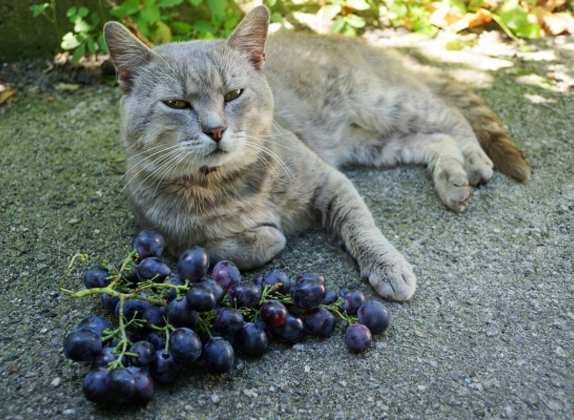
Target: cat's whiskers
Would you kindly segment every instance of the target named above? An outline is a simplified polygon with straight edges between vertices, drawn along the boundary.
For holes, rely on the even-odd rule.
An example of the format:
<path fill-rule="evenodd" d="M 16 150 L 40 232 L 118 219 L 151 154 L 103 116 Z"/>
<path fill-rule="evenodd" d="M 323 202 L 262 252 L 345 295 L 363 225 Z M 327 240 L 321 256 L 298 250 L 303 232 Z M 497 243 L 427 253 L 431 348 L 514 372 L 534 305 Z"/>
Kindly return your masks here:
<path fill-rule="evenodd" d="M 151 178 L 157 175 L 161 171 L 165 168 L 172 159 L 177 156 L 176 151 L 179 155 L 179 151 L 174 148 L 169 148 L 165 154 L 161 156 L 154 162 L 155 166 L 140 182 L 140 186 L 142 186 Z M 134 174 L 126 184 L 122 190 L 122 191 L 126 189 L 135 179 L 139 177 L 143 171 L 148 169 L 144 166 Z"/>
<path fill-rule="evenodd" d="M 289 178 L 292 175 L 290 170 L 286 164 L 276 152 L 266 146 L 254 142 L 250 140 L 250 137 L 244 135 L 242 138 L 243 144 L 247 147 L 264 154 L 271 159 L 276 162 L 279 166 L 285 173 Z"/>

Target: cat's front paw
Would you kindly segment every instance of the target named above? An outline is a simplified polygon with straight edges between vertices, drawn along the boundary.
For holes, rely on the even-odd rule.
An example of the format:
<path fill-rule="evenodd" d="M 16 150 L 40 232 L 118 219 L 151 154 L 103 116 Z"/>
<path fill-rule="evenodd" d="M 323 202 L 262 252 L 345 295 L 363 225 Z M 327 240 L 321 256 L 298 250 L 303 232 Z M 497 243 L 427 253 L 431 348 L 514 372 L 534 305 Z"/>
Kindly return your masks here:
<path fill-rule="evenodd" d="M 369 266 L 362 274 L 369 282 L 379 295 L 386 299 L 397 301 L 407 301 L 411 299 L 416 289 L 416 279 L 411 266 L 401 254 L 397 253 L 392 255 L 387 254 L 378 261 Z"/>

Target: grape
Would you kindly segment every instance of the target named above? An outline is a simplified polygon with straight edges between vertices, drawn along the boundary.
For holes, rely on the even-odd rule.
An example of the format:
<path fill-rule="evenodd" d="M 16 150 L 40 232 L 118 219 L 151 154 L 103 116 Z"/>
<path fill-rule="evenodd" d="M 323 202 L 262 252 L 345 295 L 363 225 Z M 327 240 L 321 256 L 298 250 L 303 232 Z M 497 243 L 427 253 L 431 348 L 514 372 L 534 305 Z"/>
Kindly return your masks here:
<path fill-rule="evenodd" d="M 137 234 L 133 241 L 133 247 L 136 252 L 140 258 L 155 257 L 159 257 L 163 254 L 165 247 L 165 241 L 162 235 L 157 232 L 150 230 L 143 230 Z"/>
<path fill-rule="evenodd" d="M 356 353 L 360 353 L 366 351 L 370 346 L 372 342 L 372 337 L 371 332 L 368 327 L 359 323 L 350 325 L 346 330 L 344 340 L 347 347 L 351 352 Z"/>
<path fill-rule="evenodd" d="M 165 339 L 165 334 L 157 332 L 150 332 L 146 337 L 145 339 L 153 346 L 156 351 L 159 350 L 163 350 L 165 347 L 166 342 Z"/>
<path fill-rule="evenodd" d="M 177 265 L 178 272 L 182 279 L 186 279 L 195 282 L 200 282 L 205 275 L 209 266 L 209 261 L 208 256 L 203 248 L 199 247 L 193 247 L 180 255 Z"/>
<path fill-rule="evenodd" d="M 66 337 L 64 341 L 64 353 L 67 358 L 76 361 L 92 361 L 99 355 L 102 350 L 102 343 L 100 337 L 96 333 L 91 330 L 85 329 L 75 330 Z"/>
<path fill-rule="evenodd" d="M 152 327 L 154 326 L 159 327 L 165 325 L 165 312 L 164 307 L 154 306 L 156 305 L 151 305 L 144 310 L 142 318 L 145 321 L 147 326 Z"/>
<path fill-rule="evenodd" d="M 110 376 L 108 370 L 103 368 L 99 368 L 91 371 L 84 377 L 82 388 L 85 397 L 90 401 L 97 403 L 105 403 L 111 401 L 111 391 Z"/>
<path fill-rule="evenodd" d="M 287 310 L 284 305 L 280 302 L 275 300 L 271 300 L 261 305 L 260 311 L 261 317 L 265 323 L 274 328 L 280 328 L 286 323 L 287 319 Z"/>
<path fill-rule="evenodd" d="M 243 315 L 238 311 L 233 309 L 227 308 L 219 308 L 217 311 L 215 321 L 214 319 L 213 327 L 215 331 L 222 336 L 227 337 L 233 337 L 243 327 L 244 321 Z"/>
<path fill-rule="evenodd" d="M 172 301 L 167 305 L 166 314 L 168 321 L 173 325 L 177 327 L 193 327 L 198 319 L 198 313 L 194 311 L 190 308 L 187 300 L 185 296 L 182 296 Z"/>
<path fill-rule="evenodd" d="M 327 305 L 329 305 L 336 302 L 338 298 L 337 292 L 331 289 L 332 290 L 326 290 L 322 303 L 322 304 Z"/>
<path fill-rule="evenodd" d="M 258 306 L 261 295 L 261 291 L 260 287 L 254 284 L 249 284 L 241 283 L 236 286 L 232 289 L 230 289 L 230 293 L 233 299 L 236 303 L 238 307 L 253 307 Z"/>
<path fill-rule="evenodd" d="M 99 267 L 93 267 L 86 271 L 83 277 L 83 281 L 86 288 L 101 288 L 105 287 L 109 285 L 111 280 L 108 279 L 109 273 L 107 269 L 97 266 Z"/>
<path fill-rule="evenodd" d="M 133 402 L 137 403 L 144 404 L 151 400 L 153 396 L 154 390 L 154 384 L 150 374 L 146 371 L 137 367 L 131 366 L 126 369 L 131 372 L 134 378 L 135 384 L 135 394 Z"/>
<path fill-rule="evenodd" d="M 93 366 L 96 367 L 106 367 L 117 359 L 117 357 L 113 352 L 113 348 L 111 347 L 104 347 L 99 355 L 94 359 Z"/>
<path fill-rule="evenodd" d="M 217 303 L 218 302 L 219 302 L 223 296 L 224 295 L 224 291 L 220 285 L 212 279 L 206 279 L 197 284 L 211 291 L 215 297 Z"/>
<path fill-rule="evenodd" d="M 285 272 L 278 270 L 274 270 L 257 279 L 256 283 L 262 287 L 267 286 L 272 286 L 280 284 L 279 290 L 284 292 L 288 292 L 291 286 L 292 281 Z"/>
<path fill-rule="evenodd" d="M 267 349 L 269 343 L 267 334 L 263 328 L 254 323 L 249 322 L 245 324 L 237 334 L 236 342 L 240 351 L 244 354 L 251 357 L 259 357 L 263 355 Z"/>
<path fill-rule="evenodd" d="M 177 329 L 171 334 L 170 341 L 170 352 L 172 353 L 173 357 L 178 363 L 189 364 L 197 360 L 201 356 L 202 348 L 202 344 L 198 335 L 191 329 L 183 327 Z"/>
<path fill-rule="evenodd" d="M 333 334 L 336 322 L 335 318 L 331 312 L 323 308 L 317 308 L 306 314 L 303 318 L 303 323 L 306 331 L 310 334 L 318 337 L 325 338 L 329 337 Z"/>
<path fill-rule="evenodd" d="M 180 369 L 171 353 L 166 353 L 162 350 L 157 350 L 154 355 L 154 358 L 150 367 L 150 372 L 155 381 L 161 384 L 167 384 L 175 382 L 177 378 Z"/>
<path fill-rule="evenodd" d="M 86 329 L 91 330 L 99 336 L 101 336 L 106 329 L 113 329 L 112 323 L 108 320 L 104 318 L 99 316 L 94 315 L 86 318 L 81 321 L 78 325 L 77 329 Z"/>
<path fill-rule="evenodd" d="M 189 307 L 193 310 L 200 312 L 204 312 L 209 311 L 215 308 L 216 304 L 216 299 L 213 293 L 209 290 L 203 287 L 198 286 L 194 286 L 187 291 L 186 297 Z"/>
<path fill-rule="evenodd" d="M 137 299 L 128 299 L 124 301 L 123 308 L 123 315 L 128 321 L 134 318 L 141 319 L 146 309 L 152 305 L 149 302 Z M 120 305 L 119 302 L 116 307 L 116 316 L 119 315 Z"/>
<path fill-rule="evenodd" d="M 109 375 L 110 385 L 110 392 L 114 402 L 118 404 L 121 404 L 133 402 L 136 395 L 136 385 L 134 376 L 131 371 L 125 368 L 118 368 L 111 371 Z"/>
<path fill-rule="evenodd" d="M 290 314 L 288 314 L 285 324 L 275 330 L 279 338 L 288 343 L 293 344 L 298 343 L 304 336 L 304 328 L 303 323 L 301 319 Z"/>
<path fill-rule="evenodd" d="M 230 261 L 222 260 L 217 263 L 214 267 L 212 273 L 213 279 L 226 291 L 230 288 L 238 284 L 241 280 L 241 275 L 238 269 L 235 264 Z"/>
<path fill-rule="evenodd" d="M 168 284 L 180 286 L 185 284 L 185 281 L 179 277 L 179 275 L 173 273 L 168 277 L 167 282 Z M 177 292 L 175 288 L 168 288 L 164 293 L 164 295 L 167 301 L 170 302 L 177 297 Z"/>
<path fill-rule="evenodd" d="M 119 301 L 119 297 L 113 296 L 107 294 L 103 294 L 100 296 L 100 300 L 104 310 L 110 314 L 112 314 L 116 313 L 116 307 Z"/>
<path fill-rule="evenodd" d="M 391 320 L 391 316 L 390 314 L 382 303 L 376 300 L 368 300 L 359 307 L 358 314 L 359 322 L 367 326 L 373 334 L 379 334 L 384 332 L 389 327 Z"/>
<path fill-rule="evenodd" d="M 355 315 L 360 306 L 366 301 L 364 294 L 360 291 L 346 291 L 341 296 L 343 297 L 344 301 L 342 308 L 344 310 L 350 315 Z"/>
<path fill-rule="evenodd" d="M 137 266 L 137 275 L 140 280 L 153 280 L 156 282 L 161 282 L 165 280 L 171 273 L 171 269 L 157 257 L 147 257 L 140 261 L 140 262 Z"/>
<path fill-rule="evenodd" d="M 207 371 L 214 373 L 224 373 L 230 371 L 233 367 L 234 361 L 235 359 L 233 347 L 228 341 L 221 337 L 211 337 L 206 343 L 203 350 L 206 363 Z"/>
<path fill-rule="evenodd" d="M 303 309 L 312 309 L 318 307 L 321 303 L 325 294 L 325 287 L 322 283 L 313 281 L 307 281 L 303 282 L 299 282 L 292 287 L 290 292 L 293 303 L 296 306 Z"/>
<path fill-rule="evenodd" d="M 138 356 L 130 356 L 130 361 L 133 366 L 143 367 L 148 365 L 152 362 L 155 351 L 155 349 L 153 345 L 147 341 L 138 341 L 133 344 L 129 350 L 130 353 L 134 353 Z"/>
<path fill-rule="evenodd" d="M 295 284 L 311 283 L 324 285 L 325 281 L 323 276 L 321 274 L 310 272 L 305 272 L 298 275 L 295 281 Z"/>

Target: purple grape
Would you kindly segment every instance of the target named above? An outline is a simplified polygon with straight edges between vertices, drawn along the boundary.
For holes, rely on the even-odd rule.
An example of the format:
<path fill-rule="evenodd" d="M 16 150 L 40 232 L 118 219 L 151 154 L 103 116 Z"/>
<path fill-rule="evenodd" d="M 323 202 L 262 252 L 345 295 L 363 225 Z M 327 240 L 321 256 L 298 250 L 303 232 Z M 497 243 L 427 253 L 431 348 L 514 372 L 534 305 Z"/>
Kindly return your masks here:
<path fill-rule="evenodd" d="M 360 291 L 348 291 L 341 295 L 344 300 L 342 307 L 343 310 L 347 312 L 347 314 L 351 315 L 355 315 L 360 306 L 366 301 L 365 295 Z"/>
<path fill-rule="evenodd" d="M 263 328 L 254 323 L 249 322 L 245 324 L 238 333 L 236 338 L 236 342 L 240 352 L 245 355 L 251 357 L 261 357 L 267 350 L 269 343 L 267 334 Z"/>
<path fill-rule="evenodd" d="M 262 305 L 260 309 L 260 313 L 261 317 L 266 324 L 273 328 L 279 328 L 286 324 L 287 318 L 288 313 L 286 307 L 280 302 L 276 300 L 270 300 Z"/>
<path fill-rule="evenodd" d="M 191 329 L 183 327 L 177 329 L 171 334 L 170 341 L 170 351 L 177 363 L 189 364 L 197 360 L 201 356 L 202 348 L 202 344 L 198 335 Z"/>
<path fill-rule="evenodd" d="M 154 327 L 152 326 L 160 327 L 165 325 L 165 311 L 164 307 L 154 306 L 156 305 L 150 305 L 144 312 L 142 317 L 148 327 Z"/>
<path fill-rule="evenodd" d="M 86 318 L 81 321 L 78 325 L 77 329 L 86 329 L 91 330 L 99 336 L 101 336 L 106 329 L 112 329 L 112 323 L 108 320 L 100 316 L 94 315 Z"/>
<path fill-rule="evenodd" d="M 323 338 L 329 337 L 333 334 L 336 322 L 335 318 L 331 312 L 324 308 L 317 308 L 307 313 L 303 318 L 303 323 L 306 331 L 311 335 Z"/>
<path fill-rule="evenodd" d="M 304 272 L 297 276 L 295 280 L 295 284 L 297 285 L 305 283 L 319 284 L 324 285 L 325 283 L 324 277 L 320 274 L 311 272 Z"/>
<path fill-rule="evenodd" d="M 199 247 L 193 247 L 180 255 L 177 265 L 177 269 L 179 274 L 182 279 L 190 280 L 193 282 L 197 282 L 201 281 L 207 272 L 209 265 L 209 259 L 207 254 L 203 248 Z"/>
<path fill-rule="evenodd" d="M 281 327 L 274 330 L 279 338 L 287 343 L 294 344 L 302 340 L 304 336 L 304 327 L 303 323 L 301 319 L 290 314 L 288 314 L 285 324 Z"/>
<path fill-rule="evenodd" d="M 212 279 L 205 279 L 199 283 L 198 284 L 198 285 L 207 289 L 211 291 L 215 297 L 217 303 L 218 302 L 219 302 L 223 296 L 224 295 L 224 291 L 220 285 Z"/>
<path fill-rule="evenodd" d="M 290 292 L 293 303 L 296 306 L 303 309 L 312 309 L 318 307 L 323 300 L 325 293 L 325 286 L 319 282 L 304 281 L 306 282 L 300 282 L 296 284 L 291 288 Z"/>
<path fill-rule="evenodd" d="M 104 368 L 117 359 L 117 356 L 113 352 L 113 347 L 104 347 L 99 355 L 94 359 L 93 366 L 95 368 Z"/>
<path fill-rule="evenodd" d="M 234 337 L 236 333 L 240 331 L 244 324 L 244 319 L 242 314 L 238 311 L 233 309 L 227 308 L 221 308 L 217 310 L 216 317 L 213 324 L 213 327 L 216 332 L 222 336 L 227 337 Z"/>
<path fill-rule="evenodd" d="M 133 375 L 135 383 L 135 393 L 134 397 L 133 402 L 139 404 L 144 404 L 148 402 L 153 398 L 154 388 L 154 384 L 151 376 L 149 372 L 140 368 L 133 366 L 131 366 L 126 369 Z"/>
<path fill-rule="evenodd" d="M 109 285 L 111 281 L 108 277 L 109 273 L 107 269 L 97 266 L 99 267 L 93 267 L 86 271 L 83 277 L 83 281 L 86 288 L 101 288 L 105 287 Z"/>
<path fill-rule="evenodd" d="M 332 304 L 336 302 L 338 298 L 338 296 L 337 292 L 331 289 L 330 290 L 326 290 L 322 303 L 322 304 L 327 305 L 328 305 Z"/>
<path fill-rule="evenodd" d="M 137 275 L 140 280 L 152 280 L 156 282 L 163 282 L 171 273 L 171 269 L 157 257 L 147 257 L 140 261 L 140 262 L 137 266 Z"/>
<path fill-rule="evenodd" d="M 110 376 L 108 370 L 103 368 L 99 368 L 91 371 L 84 377 L 82 388 L 85 397 L 90 401 L 101 404 L 110 402 L 112 393 L 111 392 Z"/>
<path fill-rule="evenodd" d="M 150 372 L 155 381 L 161 384 L 169 384 L 176 381 L 180 369 L 171 353 L 166 353 L 162 350 L 157 350 L 154 355 L 154 358 L 150 367 Z"/>
<path fill-rule="evenodd" d="M 228 372 L 233 368 L 235 357 L 233 347 L 228 341 L 221 337 L 211 337 L 206 343 L 203 350 L 207 370 L 212 373 L 223 373 Z"/>
<path fill-rule="evenodd" d="M 279 270 L 274 270 L 266 274 L 262 277 L 259 277 L 256 282 L 260 287 L 268 286 L 272 286 L 280 284 L 279 290 L 286 292 L 288 292 L 291 286 L 292 282 L 288 275 L 284 272 Z"/>
<path fill-rule="evenodd" d="M 391 320 L 391 316 L 390 314 L 382 303 L 376 300 L 368 300 L 361 305 L 358 310 L 358 314 L 359 322 L 367 326 L 373 334 L 381 334 L 389 327 Z"/>
<path fill-rule="evenodd" d="M 121 404 L 131 403 L 135 399 L 136 393 L 136 388 L 134 374 L 125 368 L 118 368 L 110 371 L 110 390 L 114 403 Z"/>
<path fill-rule="evenodd" d="M 143 300 L 135 299 L 128 299 L 124 301 L 123 308 L 123 314 L 127 321 L 131 320 L 135 318 L 142 319 L 144 313 L 147 308 L 152 305 L 148 302 Z M 115 311 L 118 317 L 120 309 L 120 304 L 118 303 Z"/>
<path fill-rule="evenodd" d="M 214 267 L 212 272 L 212 276 L 215 281 L 226 291 L 230 288 L 240 283 L 241 279 L 241 275 L 239 270 L 233 262 L 224 260 L 218 262 Z"/>
<path fill-rule="evenodd" d="M 110 314 L 115 314 L 116 312 L 116 307 L 119 301 L 118 297 L 105 294 L 101 294 L 100 299 L 101 303 L 105 311 Z"/>
<path fill-rule="evenodd" d="M 153 331 L 155 332 L 150 332 L 146 337 L 145 339 L 153 346 L 156 351 L 165 349 L 166 342 L 165 339 L 165 335 L 166 334 L 157 332 Z"/>
<path fill-rule="evenodd" d="M 136 356 L 130 356 L 129 360 L 133 366 L 143 367 L 148 365 L 152 362 L 155 351 L 155 347 L 147 341 L 138 341 L 133 344 L 129 350 L 129 352 L 138 355 Z"/>
<path fill-rule="evenodd" d="M 198 319 L 198 313 L 192 310 L 189 305 L 186 297 L 182 296 L 171 301 L 167 306 L 166 311 L 166 315 L 169 322 L 173 325 L 177 327 L 193 327 L 196 323 Z"/>
<path fill-rule="evenodd" d="M 371 346 L 372 342 L 372 336 L 371 332 L 368 327 L 359 323 L 350 325 L 346 330 L 344 339 L 347 347 L 351 352 L 356 353 L 360 353 L 365 351 Z"/>
<path fill-rule="evenodd" d="M 258 305 L 261 295 L 261 290 L 259 286 L 252 284 L 240 283 L 230 290 L 230 294 L 233 300 L 234 300 L 238 307 L 254 307 Z"/>
<path fill-rule="evenodd" d="M 166 282 L 169 284 L 178 286 L 186 284 L 185 283 L 185 281 L 179 277 L 179 275 L 172 273 L 168 278 Z M 175 288 L 169 288 L 165 290 L 164 295 L 167 301 L 170 302 L 177 297 L 177 292 Z"/>
<path fill-rule="evenodd" d="M 189 307 L 193 310 L 200 312 L 206 312 L 211 310 L 215 308 L 216 304 L 216 299 L 214 295 L 211 291 L 206 288 L 198 286 L 192 286 L 187 292 L 186 297 Z"/>
<path fill-rule="evenodd" d="M 137 234 L 133 241 L 133 247 L 136 252 L 141 259 L 149 257 L 161 257 L 164 251 L 165 247 L 165 240 L 161 234 L 152 230 L 143 230 Z"/>
<path fill-rule="evenodd" d="M 91 330 L 85 329 L 78 330 L 75 330 L 68 335 L 66 337 L 64 341 L 64 353 L 67 358 L 76 361 L 92 361 L 102 352 L 102 344 L 100 336 Z"/>

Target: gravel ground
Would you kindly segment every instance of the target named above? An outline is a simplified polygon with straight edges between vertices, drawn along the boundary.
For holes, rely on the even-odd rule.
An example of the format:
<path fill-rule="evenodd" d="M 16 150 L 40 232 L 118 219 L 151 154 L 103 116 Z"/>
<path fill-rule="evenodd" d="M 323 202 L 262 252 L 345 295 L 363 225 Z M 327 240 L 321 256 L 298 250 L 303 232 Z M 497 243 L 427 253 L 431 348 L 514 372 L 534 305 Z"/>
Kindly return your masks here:
<path fill-rule="evenodd" d="M 171 387 L 162 388 L 147 407 L 136 410 L 103 411 L 84 400 L 79 387 L 85 369 L 63 359 L 61 346 L 64 333 L 98 305 L 91 301 L 73 301 L 57 292 L 60 278 L 70 256 L 80 251 L 116 262 L 126 252 L 135 227 L 121 189 L 124 158 L 117 141 L 117 90 L 106 86 L 83 87 L 72 93 L 26 85 L 31 78 L 13 74 L 19 95 L 17 102 L 0 110 L 0 289 L 0 343 L 0 417 L 13 419 L 54 418 L 286 418 L 572 418 L 574 414 L 574 281 L 574 252 L 571 244 L 574 233 L 574 97 L 559 91 L 559 81 L 544 78 L 551 65 L 562 64 L 574 69 L 574 47 L 549 49 L 557 54 L 552 61 L 530 61 L 524 57 L 508 58 L 515 65 L 485 74 L 492 79 L 482 93 L 503 119 L 531 161 L 535 172 L 528 186 L 517 185 L 498 173 L 488 186 L 481 188 L 468 212 L 458 216 L 443 209 L 422 169 L 404 168 L 389 171 L 355 170 L 349 172 L 387 236 L 411 259 L 420 282 L 416 298 L 408 304 L 388 304 L 394 318 L 393 328 L 366 355 L 354 356 L 347 352 L 340 334 L 326 341 L 309 340 L 292 348 L 276 347 L 260 361 L 240 362 L 232 376 L 210 377 L 194 371 Z M 308 270 L 324 272 L 330 287 L 350 286 L 372 293 L 359 279 L 351 262 L 318 231 L 292 240 L 286 252 L 268 267 L 281 267 L 292 273 Z M 538 84 L 518 84 L 519 78 L 535 74 L 544 79 Z M 69 287 L 80 286 L 76 277 L 63 282 Z M 41 74 L 37 68 L 28 66 L 27 74 Z"/>

